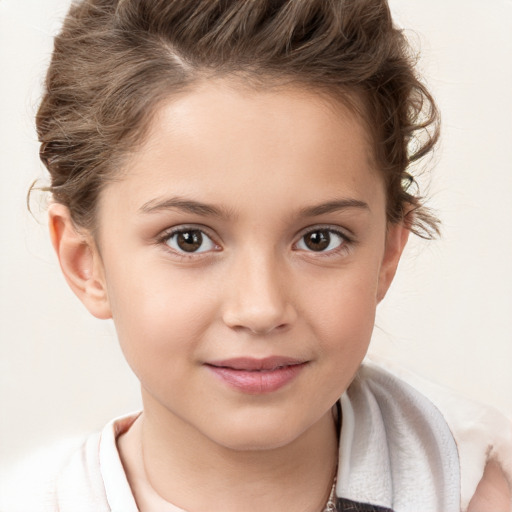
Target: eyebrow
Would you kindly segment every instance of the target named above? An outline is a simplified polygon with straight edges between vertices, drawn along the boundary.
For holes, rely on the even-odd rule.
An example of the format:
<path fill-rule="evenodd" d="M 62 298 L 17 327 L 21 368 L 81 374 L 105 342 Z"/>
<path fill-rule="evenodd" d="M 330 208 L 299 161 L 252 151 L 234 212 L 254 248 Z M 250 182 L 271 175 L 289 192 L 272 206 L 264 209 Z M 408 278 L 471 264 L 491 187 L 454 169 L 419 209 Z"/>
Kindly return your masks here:
<path fill-rule="evenodd" d="M 201 202 L 180 197 L 171 197 L 171 198 L 151 200 L 144 204 L 139 208 L 139 212 L 145 214 L 156 213 L 167 210 L 174 209 L 181 210 L 185 212 L 202 216 L 229 217 L 233 216 L 232 212 L 225 208 Z"/>
<path fill-rule="evenodd" d="M 300 216 L 305 217 L 313 217 L 335 212 L 337 211 L 355 208 L 370 211 L 370 207 L 366 202 L 355 199 L 339 199 L 304 208 L 300 210 Z"/>
<path fill-rule="evenodd" d="M 225 208 L 206 203 L 180 197 L 171 197 L 171 198 L 151 200 L 142 205 L 139 209 L 139 213 L 146 214 L 157 213 L 163 211 L 173 209 L 181 210 L 185 212 L 201 216 L 212 216 L 222 218 L 227 218 L 234 217 L 233 212 Z M 313 217 L 348 209 L 361 209 L 370 211 L 369 205 L 362 201 L 355 199 L 339 199 L 303 208 L 299 212 L 300 217 Z"/>

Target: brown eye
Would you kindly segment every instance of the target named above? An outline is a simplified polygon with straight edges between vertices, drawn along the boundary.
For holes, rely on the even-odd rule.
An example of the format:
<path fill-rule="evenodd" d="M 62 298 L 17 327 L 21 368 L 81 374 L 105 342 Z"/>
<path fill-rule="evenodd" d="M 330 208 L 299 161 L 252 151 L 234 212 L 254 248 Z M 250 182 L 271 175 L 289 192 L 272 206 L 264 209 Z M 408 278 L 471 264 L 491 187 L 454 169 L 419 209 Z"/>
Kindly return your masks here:
<path fill-rule="evenodd" d="M 304 242 L 307 247 L 311 250 L 316 251 L 322 251 L 326 249 L 329 245 L 330 241 L 330 235 L 328 231 L 324 230 L 310 233 L 304 236 Z"/>
<path fill-rule="evenodd" d="M 171 234 L 166 240 L 166 244 L 177 252 L 196 253 L 202 253 L 214 249 L 216 246 L 214 242 L 204 233 L 200 230 L 196 229 L 188 229 L 184 230 L 181 230 Z"/>
<path fill-rule="evenodd" d="M 178 233 L 176 242 L 179 248 L 187 252 L 195 252 L 201 247 L 203 238 L 200 231 L 194 230 L 195 231 L 190 231 Z"/>
<path fill-rule="evenodd" d="M 324 252 L 336 249 L 342 245 L 345 241 L 345 239 L 342 234 L 330 229 L 317 229 L 304 235 L 298 243 L 296 248 L 303 250 L 317 252 Z"/>

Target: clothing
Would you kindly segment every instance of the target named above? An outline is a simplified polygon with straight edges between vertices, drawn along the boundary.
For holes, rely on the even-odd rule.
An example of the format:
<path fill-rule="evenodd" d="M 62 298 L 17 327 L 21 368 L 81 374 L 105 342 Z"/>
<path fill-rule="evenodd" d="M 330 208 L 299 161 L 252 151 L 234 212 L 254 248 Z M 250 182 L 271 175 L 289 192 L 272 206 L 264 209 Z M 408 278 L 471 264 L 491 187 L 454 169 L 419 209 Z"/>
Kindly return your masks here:
<path fill-rule="evenodd" d="M 364 364 L 341 400 L 342 424 L 336 492 L 338 497 L 337 510 L 388 512 L 457 512 L 465 508 L 477 485 L 462 483 L 463 496 L 461 501 L 461 473 L 459 469 L 459 452 L 456 445 L 457 431 L 453 436 L 442 414 L 429 400 L 399 378 L 373 364 Z M 140 413 L 136 413 L 110 422 L 102 431 L 89 437 L 64 463 L 55 477 L 51 477 L 39 495 L 33 487 L 27 490 L 25 481 L 21 483 L 22 491 L 12 503 L 0 501 L 0 510 L 10 512 L 137 512 L 137 508 L 117 450 L 116 438 L 128 430 Z M 500 446 L 512 455 L 512 439 L 509 445 Z M 184 512 L 170 504 L 166 509 L 175 512 Z M 21 501 L 22 495 L 34 500 L 29 504 Z M 462 462 L 470 464 L 470 460 L 466 458 Z"/>
<path fill-rule="evenodd" d="M 374 365 L 365 365 L 360 370 L 356 378 L 341 399 L 343 422 L 340 441 L 340 455 L 337 494 L 350 499 L 392 509 L 396 512 L 408 511 L 437 512 L 460 512 L 460 478 L 458 453 L 455 441 L 442 415 L 431 402 L 409 385 Z"/>

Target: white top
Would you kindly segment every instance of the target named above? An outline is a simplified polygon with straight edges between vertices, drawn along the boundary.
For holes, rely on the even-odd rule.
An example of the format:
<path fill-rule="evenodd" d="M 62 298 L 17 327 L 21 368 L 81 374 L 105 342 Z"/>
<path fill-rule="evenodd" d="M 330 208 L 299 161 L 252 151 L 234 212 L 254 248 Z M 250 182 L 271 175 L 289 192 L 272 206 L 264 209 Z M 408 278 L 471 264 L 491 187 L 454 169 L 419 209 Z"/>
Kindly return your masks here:
<path fill-rule="evenodd" d="M 343 420 L 340 442 L 339 472 L 337 482 L 337 495 L 356 501 L 386 507 L 398 512 L 460 512 L 460 477 L 458 452 L 454 438 L 444 418 L 435 406 L 416 390 L 401 380 L 375 365 L 366 364 L 359 371 L 355 379 L 341 399 Z"/>
<path fill-rule="evenodd" d="M 436 406 L 411 386 L 378 366 L 369 363 L 362 366 L 356 378 L 341 399 L 343 420 L 340 442 L 340 456 L 336 494 L 351 500 L 391 508 L 396 512 L 458 512 L 466 509 L 480 479 L 489 456 L 499 462 L 512 483 L 512 427 L 506 419 L 493 410 L 459 399 L 455 408 L 451 395 L 445 401 L 451 409 L 446 416 L 453 432 Z M 56 461 L 50 454 L 35 458 L 21 470 L 21 478 L 14 478 L 0 488 L 0 510 L 14 512 L 139 512 L 122 465 L 115 439 L 130 428 L 140 412 L 111 421 L 100 433 L 92 435 L 69 455 Z M 162 505 L 156 512 L 185 512 L 153 495 Z M 30 473 L 40 475 L 35 479 L 27 476 L 27 466 Z M 57 467 L 57 471 L 46 471 L 49 466 Z M 148 484 L 146 492 L 154 492 Z M 459 472 L 459 456 L 462 466 Z"/>

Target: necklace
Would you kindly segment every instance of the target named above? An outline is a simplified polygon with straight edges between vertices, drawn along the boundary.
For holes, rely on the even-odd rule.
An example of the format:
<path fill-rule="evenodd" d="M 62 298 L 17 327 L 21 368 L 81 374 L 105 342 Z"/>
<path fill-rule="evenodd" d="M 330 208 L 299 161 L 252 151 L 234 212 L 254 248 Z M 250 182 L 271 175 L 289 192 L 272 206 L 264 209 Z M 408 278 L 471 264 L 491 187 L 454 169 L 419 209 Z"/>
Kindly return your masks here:
<path fill-rule="evenodd" d="M 324 508 L 323 508 L 322 512 L 336 512 L 337 510 L 336 501 L 336 475 L 335 475 L 333 483 L 328 500 Z"/>
<path fill-rule="evenodd" d="M 327 501 L 322 511 L 323 512 L 337 512 L 337 507 L 336 503 L 337 501 L 336 492 L 337 472 L 338 468 L 338 464 L 336 464 L 331 490 Z M 342 414 L 341 406 L 341 402 L 338 400 L 332 410 L 335 424 L 338 443 L 339 445 L 339 440 L 341 428 Z"/>

